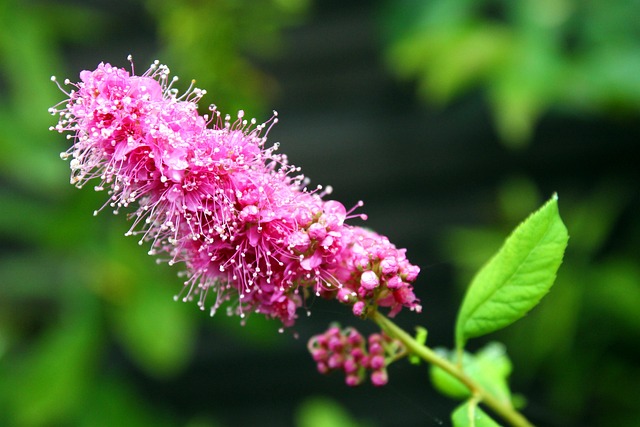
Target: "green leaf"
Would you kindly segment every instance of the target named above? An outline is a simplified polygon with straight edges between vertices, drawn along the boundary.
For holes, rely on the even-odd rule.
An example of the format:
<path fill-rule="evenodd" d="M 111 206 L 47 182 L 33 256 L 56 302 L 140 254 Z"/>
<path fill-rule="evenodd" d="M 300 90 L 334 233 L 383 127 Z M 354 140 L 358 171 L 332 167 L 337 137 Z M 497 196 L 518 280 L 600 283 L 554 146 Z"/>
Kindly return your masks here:
<path fill-rule="evenodd" d="M 508 382 L 508 378 L 512 369 L 511 363 L 502 344 L 494 342 L 489 344 L 475 354 L 464 353 L 462 366 L 465 374 L 479 384 L 497 399 L 511 406 L 511 394 Z M 451 375 L 435 365 L 430 366 L 430 376 L 434 387 L 442 393 L 452 398 L 465 399 L 471 397 L 467 387 Z M 443 349 L 437 349 L 438 354 L 453 363 L 457 362 L 456 352 Z"/>
<path fill-rule="evenodd" d="M 469 389 L 464 384 L 442 369 L 434 365 L 429 365 L 429 373 L 431 381 L 434 388 L 444 395 L 451 398 L 461 400 L 471 397 Z M 473 355 L 465 353 L 463 357 L 463 370 L 472 378 L 471 372 L 476 370 L 471 368 Z M 443 358 L 453 362 L 455 361 L 455 352 L 451 352 L 445 349 L 438 349 L 435 350 L 438 355 Z"/>
<path fill-rule="evenodd" d="M 468 401 L 456 408 L 456 409 L 452 414 L 452 423 L 454 427 L 500 427 L 500 425 L 496 422 L 477 406 L 477 403 Z"/>
<path fill-rule="evenodd" d="M 558 212 L 556 195 L 514 230 L 497 253 L 474 277 L 465 297 L 458 315 L 456 326 L 456 346 L 462 349 L 469 338 L 481 336 L 505 327 L 522 317 L 535 306 L 549 290 L 554 281 L 568 241 L 568 234 Z"/>

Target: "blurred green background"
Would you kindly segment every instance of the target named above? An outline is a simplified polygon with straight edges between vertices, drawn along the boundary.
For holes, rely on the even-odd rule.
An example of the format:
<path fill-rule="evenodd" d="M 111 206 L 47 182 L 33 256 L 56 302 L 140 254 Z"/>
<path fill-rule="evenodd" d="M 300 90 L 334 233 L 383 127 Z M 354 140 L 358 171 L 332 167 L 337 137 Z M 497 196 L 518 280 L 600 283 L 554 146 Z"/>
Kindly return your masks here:
<path fill-rule="evenodd" d="M 125 238 L 126 220 L 106 212 L 92 216 L 104 196 L 68 184 L 68 165 L 57 157 L 68 141 L 47 129 L 56 122 L 46 109 L 64 98 L 48 77 L 78 79 L 78 73 L 103 61 L 128 68 L 127 55 L 132 53 L 139 73 L 155 58 L 169 65 L 184 83 L 193 78 L 209 92 L 203 101 L 231 113 L 240 108 L 263 121 L 276 109 L 281 119 L 270 135 L 314 183 L 332 184 L 335 198 L 350 206 L 363 198 L 369 227 L 387 235 L 424 270 L 415 287 L 424 307 L 423 315 L 401 314 L 398 321 L 408 328 L 421 323 L 429 328 L 429 344 L 451 346 L 456 308 L 471 274 L 495 251 L 509 230 L 557 190 L 561 210 L 572 239 L 556 285 L 540 307 L 512 328 L 488 338 L 504 341 L 514 364 L 513 389 L 527 397 L 526 415 L 540 426 L 640 426 L 640 198 L 639 194 L 640 76 L 640 2 L 633 0 L 482 0 L 390 0 L 341 2 L 336 0 L 115 0 L 70 1 L 0 0 L 0 425 L 15 426 L 425 426 L 449 425 L 449 414 L 455 403 L 439 397 L 428 385 L 427 369 L 402 362 L 391 367 L 389 387 L 348 389 L 340 375 L 320 376 L 305 351 L 306 340 L 335 320 L 367 329 L 337 305 L 314 300 L 311 318 L 302 317 L 293 330 L 278 334 L 278 324 L 252 316 L 243 328 L 236 319 L 217 316 L 212 319 L 192 305 L 172 302 L 179 286 L 178 269 L 156 264 L 132 238 Z"/>

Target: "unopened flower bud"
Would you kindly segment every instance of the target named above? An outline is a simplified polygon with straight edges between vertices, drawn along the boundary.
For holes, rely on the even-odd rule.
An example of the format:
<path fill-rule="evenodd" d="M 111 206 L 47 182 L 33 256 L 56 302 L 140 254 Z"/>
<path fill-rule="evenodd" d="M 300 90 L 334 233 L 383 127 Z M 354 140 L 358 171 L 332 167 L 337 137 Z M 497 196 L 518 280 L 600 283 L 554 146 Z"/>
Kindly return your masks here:
<path fill-rule="evenodd" d="M 352 310 L 353 314 L 359 317 L 361 317 L 364 313 L 366 306 L 364 302 L 362 301 L 358 301 L 353 305 Z"/>
<path fill-rule="evenodd" d="M 398 264 L 396 258 L 392 257 L 387 257 L 380 262 L 380 267 L 383 274 L 388 275 L 394 274 L 397 273 L 398 269 Z"/>
<path fill-rule="evenodd" d="M 384 367 L 385 365 L 385 360 L 384 356 L 380 355 L 376 355 L 372 357 L 371 358 L 369 362 L 370 366 L 370 368 L 374 370 L 378 370 Z"/>
<path fill-rule="evenodd" d="M 380 370 L 374 371 L 371 375 L 371 380 L 373 385 L 376 386 L 382 386 L 387 384 L 388 382 L 388 375 L 386 369 L 382 369 Z"/>
<path fill-rule="evenodd" d="M 366 289 L 368 290 L 372 290 L 379 286 L 379 279 L 375 272 L 371 271 L 365 271 L 362 275 L 360 281 L 361 286 Z"/>

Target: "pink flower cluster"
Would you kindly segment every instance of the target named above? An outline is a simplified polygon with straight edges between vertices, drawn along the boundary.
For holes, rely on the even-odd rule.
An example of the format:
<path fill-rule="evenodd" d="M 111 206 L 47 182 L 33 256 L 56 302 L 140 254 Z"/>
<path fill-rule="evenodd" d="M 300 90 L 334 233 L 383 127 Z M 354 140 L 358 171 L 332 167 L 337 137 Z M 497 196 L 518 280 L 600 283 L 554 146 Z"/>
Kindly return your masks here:
<path fill-rule="evenodd" d="M 341 370 L 345 373 L 345 381 L 347 385 L 352 386 L 360 385 L 364 379 L 367 371 L 371 371 L 371 381 L 374 386 L 381 386 L 388 383 L 387 365 L 403 350 L 401 343 L 391 339 L 384 333 L 370 335 L 366 341 L 360 333 L 351 327 L 343 330 L 338 326 L 332 326 L 325 333 L 312 337 L 308 343 L 308 349 L 317 365 L 318 371 L 323 374 Z"/>
<path fill-rule="evenodd" d="M 319 187 L 311 192 L 306 189 L 306 178 L 277 151 L 278 145 L 266 146 L 266 133 L 277 120 L 276 115 L 264 124 L 245 119 L 242 110 L 233 121 L 229 115 L 223 118 L 213 105 L 206 116 L 198 112 L 198 102 L 206 91 L 191 87 L 179 97 L 167 67 L 156 62 L 144 74 L 137 76 L 123 69 L 102 63 L 93 71 L 82 71 L 79 83 L 64 82 L 74 89 L 68 92 L 61 88 L 68 98 L 49 110 L 60 119 L 51 129 L 66 134 L 73 144 L 61 157 L 70 160 L 71 183 L 80 188 L 92 180 L 97 191 L 107 190 L 108 200 L 103 207 L 110 206 L 116 214 L 121 208 L 130 208 L 133 222 L 127 234 L 140 236 L 140 243 L 149 242 L 151 255 L 160 255 L 171 264 L 182 262 L 186 266 L 184 286 L 178 297 L 186 301 L 194 299 L 203 310 L 207 296 L 213 295 L 212 314 L 227 300 L 227 312 L 242 316 L 254 312 L 278 319 L 286 326 L 294 324 L 297 310 L 312 293 L 351 305 L 355 314 L 364 317 L 370 309 L 387 306 L 393 316 L 404 307 L 417 311 L 421 309 L 411 286 L 420 269 L 407 261 L 404 249 L 398 249 L 384 237 L 359 227 L 344 224 L 351 215 L 340 202 L 322 199 L 329 192 Z"/>

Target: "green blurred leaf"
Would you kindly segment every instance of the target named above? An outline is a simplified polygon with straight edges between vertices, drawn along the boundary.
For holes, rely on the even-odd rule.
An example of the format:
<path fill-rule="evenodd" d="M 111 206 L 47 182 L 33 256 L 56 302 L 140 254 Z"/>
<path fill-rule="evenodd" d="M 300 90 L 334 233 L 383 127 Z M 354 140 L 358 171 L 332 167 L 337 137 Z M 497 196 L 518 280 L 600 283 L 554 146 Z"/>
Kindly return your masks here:
<path fill-rule="evenodd" d="M 76 300 L 66 303 L 72 306 L 65 311 L 61 323 L 53 327 L 32 347 L 15 362 L 10 365 L 14 367 L 10 372 L 2 372 L 5 379 L 0 387 L 11 412 L 13 421 L 12 425 L 23 426 L 64 425 L 83 405 L 95 366 L 101 339 L 95 302 L 79 295 Z"/>
<path fill-rule="evenodd" d="M 136 361 L 140 368 L 152 375 L 163 377 L 175 374 L 188 362 L 193 352 L 194 336 L 192 317 L 198 313 L 185 313 L 183 304 L 173 301 L 169 289 L 149 282 L 140 285 L 134 296 L 127 302 L 126 306 L 113 310 L 114 327 L 117 337 L 134 361 Z"/>
<path fill-rule="evenodd" d="M 497 423 L 483 411 L 474 403 L 468 401 L 456 408 L 452 414 L 451 419 L 454 427 L 499 427 L 501 426 Z"/>
<path fill-rule="evenodd" d="M 0 175 L 11 177 L 11 181 L 17 181 L 24 187 L 41 194 L 54 190 L 62 185 L 56 178 L 58 173 L 62 168 L 51 154 L 58 150 L 53 146 L 49 149 L 42 149 L 52 139 L 47 128 L 55 122 L 46 110 L 55 103 L 57 88 L 49 80 L 51 69 L 57 67 L 58 59 L 56 55 L 55 40 L 51 36 L 51 26 L 49 21 L 34 18 L 30 9 L 20 2 L 6 1 L 0 4 L 0 58 L 2 77 L 6 79 L 8 91 L 0 104 L 0 148 L 3 154 L 0 158 Z"/>
<path fill-rule="evenodd" d="M 625 209 L 628 207 L 637 193 L 637 184 L 621 180 L 616 180 L 606 179 L 595 187 L 590 195 L 584 198 L 578 203 L 567 206 L 566 221 L 572 231 L 572 251 L 587 259 L 594 257 L 602 248 L 606 244 Z"/>
<path fill-rule="evenodd" d="M 514 222 L 527 215 L 538 207 L 541 200 L 539 191 L 532 178 L 521 175 L 507 177 L 500 185 L 498 189 L 498 199 L 503 217 L 509 222 Z"/>
<path fill-rule="evenodd" d="M 637 18 L 640 12 L 640 3 L 634 0 L 621 0 L 610 2 L 578 2 L 570 0 L 506 1 L 477 2 L 466 0 L 399 0 L 388 3 L 384 14 L 389 43 L 387 54 L 389 66 L 402 78 L 414 78 L 418 83 L 418 92 L 428 101 L 448 102 L 477 88 L 486 93 L 493 111 L 494 121 L 503 142 L 512 148 L 521 148 L 530 140 L 536 123 L 548 110 L 555 107 L 570 108 L 572 112 L 604 113 L 635 112 L 640 106 L 640 75 L 637 71 L 640 60 L 636 53 L 640 47 Z"/>
<path fill-rule="evenodd" d="M 280 45 L 281 30 L 301 20 L 308 5 L 308 0 L 273 0 L 256 2 L 252 0 L 216 0 L 201 2 L 182 0 L 146 1 L 149 10 L 156 19 L 161 46 L 161 58 L 163 63 L 173 64 L 171 69 L 186 81 L 196 78 L 200 87 L 206 88 L 209 93 L 215 94 L 215 104 L 223 111 L 236 111 L 243 108 L 250 117 L 265 113 L 265 101 L 276 89 L 276 82 L 253 65 L 248 54 L 259 57 L 265 57 L 276 53 Z"/>
<path fill-rule="evenodd" d="M 541 114 L 555 99 L 563 82 L 561 77 L 566 65 L 556 46 L 544 28 L 537 28 L 533 33 L 521 30 L 512 34 L 508 53 L 504 55 L 502 63 L 497 66 L 487 82 L 489 99 L 494 113 L 496 124 L 504 142 L 513 148 L 523 147 L 530 138 L 535 124 Z"/>
<path fill-rule="evenodd" d="M 24 242 L 39 243 L 41 238 L 49 233 L 47 232 L 56 225 L 56 216 L 53 207 L 40 200 L 36 200 L 32 197 L 29 197 L 22 193 L 0 189 L 0 221 L 0 234 L 6 238 L 10 237 Z"/>
<path fill-rule="evenodd" d="M 507 326 L 523 316 L 536 305 L 552 286 L 557 270 L 560 266 L 568 239 L 567 231 L 559 215 L 557 205 L 557 197 L 554 197 L 516 228 L 493 258 L 477 273 L 470 286 L 461 306 L 456 324 L 456 346 L 462 349 L 468 339 L 486 334 Z"/>
<path fill-rule="evenodd" d="M 366 423 L 361 423 L 355 420 L 340 404 L 333 400 L 326 398 L 316 397 L 305 400 L 300 406 L 297 411 L 296 418 L 296 427 L 357 427 L 372 426 L 372 424 Z"/>
<path fill-rule="evenodd" d="M 425 97 L 434 99 L 439 102 L 447 102 L 479 81 L 501 61 L 509 40 L 508 35 L 501 26 L 470 26 L 454 29 L 453 31 L 429 32 L 410 37 L 397 44 L 391 54 L 393 67 L 402 75 L 416 74 L 420 76 L 420 88 Z"/>
<path fill-rule="evenodd" d="M 123 380 L 111 377 L 99 377 L 90 391 L 88 402 L 84 408 L 77 413 L 78 420 L 76 425 L 82 427 L 144 426 L 169 427 L 177 425 L 162 408 L 156 407 L 144 400 L 141 394 L 137 392 Z"/>
<path fill-rule="evenodd" d="M 455 260 L 457 266 L 456 273 L 460 275 L 460 283 L 465 284 L 469 283 L 480 266 L 482 266 L 495 252 L 495 248 L 500 246 L 504 241 L 504 233 L 497 230 L 486 228 L 475 228 L 453 227 L 447 232 L 443 242 L 448 257 Z"/>
<path fill-rule="evenodd" d="M 114 235 L 112 250 L 119 254 L 110 256 L 112 264 L 104 267 L 109 276 L 107 280 L 103 281 L 95 291 L 113 303 L 110 312 L 116 337 L 139 367 L 149 374 L 160 377 L 171 376 L 180 371 L 190 359 L 194 348 L 195 332 L 195 322 L 199 313 L 194 304 L 185 304 L 173 300 L 174 291 L 178 290 L 180 284 L 176 282 L 174 289 L 164 275 L 170 270 L 166 267 L 156 266 L 144 268 L 143 264 L 149 260 L 134 240 Z"/>
<path fill-rule="evenodd" d="M 640 266 L 633 260 L 617 258 L 602 262 L 593 273 L 593 285 L 588 296 L 590 305 L 602 316 L 611 322 L 616 321 L 620 327 L 619 333 L 624 334 L 625 329 L 636 336 L 640 336 Z"/>
<path fill-rule="evenodd" d="M 440 368 L 430 364 L 429 372 L 431 381 L 435 389 L 441 393 L 451 398 L 458 399 L 465 399 L 470 397 L 470 391 L 464 384 Z M 474 365 L 474 361 L 468 353 L 463 354 L 463 365 L 464 369 L 470 377 L 475 370 L 471 367 Z M 452 353 L 443 349 L 438 349 L 438 355 L 451 361 L 455 357 L 455 353 Z"/>
<path fill-rule="evenodd" d="M 490 343 L 475 354 L 463 353 L 462 367 L 466 375 L 474 380 L 500 401 L 511 404 L 511 394 L 508 382 L 508 378 L 513 368 L 502 343 Z M 435 388 L 447 396 L 457 399 L 465 399 L 471 397 L 468 389 L 458 380 L 437 366 L 430 365 L 430 378 Z M 438 354 L 451 362 L 456 364 L 457 352 L 438 349 Z"/>

